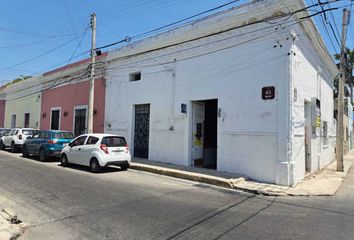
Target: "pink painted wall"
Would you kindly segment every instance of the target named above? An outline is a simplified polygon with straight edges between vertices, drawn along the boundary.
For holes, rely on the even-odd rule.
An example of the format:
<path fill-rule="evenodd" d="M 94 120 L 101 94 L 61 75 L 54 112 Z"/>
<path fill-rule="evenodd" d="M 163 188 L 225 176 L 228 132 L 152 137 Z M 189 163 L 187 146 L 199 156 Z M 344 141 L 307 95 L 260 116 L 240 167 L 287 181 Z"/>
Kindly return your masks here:
<path fill-rule="evenodd" d="M 3 128 L 4 126 L 5 111 L 5 107 L 6 101 L 2 99 L 1 101 L 0 99 L 0 128 Z"/>
<path fill-rule="evenodd" d="M 61 120 L 60 126 L 61 130 L 74 131 L 73 127 L 74 107 L 82 105 L 88 105 L 89 91 L 89 81 L 82 82 L 73 84 L 71 84 L 52 89 L 46 90 L 42 92 L 41 114 L 40 127 L 41 130 L 48 130 L 50 127 L 50 122 L 51 108 L 57 107 L 61 107 Z M 96 110 L 96 114 L 94 116 L 94 124 L 93 129 L 95 133 L 104 133 L 104 124 L 105 102 L 105 78 L 95 79 L 94 109 Z M 64 112 L 68 112 L 68 116 L 64 117 Z M 43 119 L 43 112 L 46 115 Z"/>

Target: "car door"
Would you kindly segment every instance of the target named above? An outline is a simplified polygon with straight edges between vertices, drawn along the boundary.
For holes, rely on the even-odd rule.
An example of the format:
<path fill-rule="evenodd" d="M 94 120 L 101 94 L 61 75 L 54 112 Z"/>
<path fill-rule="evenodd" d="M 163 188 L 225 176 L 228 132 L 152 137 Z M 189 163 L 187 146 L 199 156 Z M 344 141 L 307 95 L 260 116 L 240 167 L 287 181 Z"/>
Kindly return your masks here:
<path fill-rule="evenodd" d="M 87 135 L 82 135 L 84 136 L 80 136 L 75 139 L 69 144 L 70 148 L 68 155 L 68 159 L 70 163 L 79 164 L 80 164 L 81 153 L 82 147 L 84 144 L 87 137 Z"/>
<path fill-rule="evenodd" d="M 81 166 L 82 165 L 88 166 L 90 165 L 91 153 L 97 149 L 96 143 L 99 141 L 99 138 L 94 136 L 88 136 L 88 138 L 84 145 L 82 146 L 81 151 L 80 158 L 79 158 Z"/>
<path fill-rule="evenodd" d="M 38 138 L 35 141 L 33 145 L 33 150 L 34 154 L 39 155 L 40 148 L 46 143 L 49 137 L 49 133 L 45 131 L 41 131 Z"/>
<path fill-rule="evenodd" d="M 11 147 L 11 143 L 13 139 L 13 138 L 18 130 L 17 129 L 13 129 L 9 134 L 9 135 L 6 136 L 4 140 L 4 145 L 9 147 L 10 145 Z"/>
<path fill-rule="evenodd" d="M 39 137 L 40 132 L 37 133 L 31 137 L 27 137 L 26 142 L 26 146 L 28 153 L 32 154 L 36 153 L 34 151 L 34 146 L 36 143 L 36 141 Z"/>

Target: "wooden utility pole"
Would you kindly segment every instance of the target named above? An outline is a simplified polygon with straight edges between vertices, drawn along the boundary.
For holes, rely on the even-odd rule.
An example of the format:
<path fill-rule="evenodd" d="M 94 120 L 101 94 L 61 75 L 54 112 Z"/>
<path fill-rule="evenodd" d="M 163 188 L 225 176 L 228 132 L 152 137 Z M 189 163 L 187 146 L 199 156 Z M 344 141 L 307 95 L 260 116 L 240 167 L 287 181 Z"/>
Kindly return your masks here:
<path fill-rule="evenodd" d="M 344 110 L 344 90 L 345 76 L 346 76 L 345 72 L 346 66 L 345 68 L 346 63 L 345 58 L 345 45 L 347 29 L 347 23 L 348 13 L 347 9 L 343 9 L 342 29 L 341 40 L 340 66 L 340 75 L 338 87 L 339 88 L 338 92 L 337 117 L 337 147 L 336 151 L 337 163 L 337 171 L 344 171 L 343 157 L 344 153 L 344 124 L 343 120 Z"/>
<path fill-rule="evenodd" d="M 92 31 L 91 48 L 91 65 L 90 78 L 89 93 L 88 114 L 88 133 L 93 133 L 93 128 L 94 98 L 94 91 L 95 71 L 95 60 L 96 40 L 96 15 L 94 12 L 91 16 L 91 27 Z"/>

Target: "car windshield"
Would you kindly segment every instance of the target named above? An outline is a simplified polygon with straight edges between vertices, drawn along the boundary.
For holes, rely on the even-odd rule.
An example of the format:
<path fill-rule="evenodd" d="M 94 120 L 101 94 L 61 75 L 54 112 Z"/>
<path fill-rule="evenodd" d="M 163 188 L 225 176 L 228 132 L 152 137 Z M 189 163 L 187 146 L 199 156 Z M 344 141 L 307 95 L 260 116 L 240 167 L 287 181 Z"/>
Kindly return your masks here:
<path fill-rule="evenodd" d="M 116 136 L 111 136 L 107 137 L 104 137 L 101 142 L 101 144 L 103 144 L 107 146 L 108 147 L 121 147 L 126 146 L 126 142 L 125 138 Z"/>
<path fill-rule="evenodd" d="M 22 133 L 25 135 L 33 135 L 37 133 L 37 130 L 31 130 L 26 129 L 22 130 Z"/>
<path fill-rule="evenodd" d="M 60 132 L 56 133 L 53 133 L 52 136 L 53 138 L 58 139 L 73 139 L 74 137 L 74 135 L 72 133 L 68 132 Z"/>

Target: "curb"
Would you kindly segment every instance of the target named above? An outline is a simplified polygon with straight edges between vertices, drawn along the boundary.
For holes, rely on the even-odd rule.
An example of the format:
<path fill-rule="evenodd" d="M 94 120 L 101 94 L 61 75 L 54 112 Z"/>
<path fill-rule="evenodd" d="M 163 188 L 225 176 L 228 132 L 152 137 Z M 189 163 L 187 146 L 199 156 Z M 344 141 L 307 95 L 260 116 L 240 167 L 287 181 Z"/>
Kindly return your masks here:
<path fill-rule="evenodd" d="M 130 166 L 131 169 L 172 177 L 198 182 L 231 189 L 253 194 L 260 195 L 278 197 L 282 197 L 286 196 L 291 197 L 298 197 L 321 196 L 334 196 L 336 191 L 332 192 L 324 192 L 312 193 L 304 189 L 297 189 L 293 187 L 289 187 L 281 186 L 270 184 L 261 183 L 250 180 L 246 177 L 242 177 L 231 179 L 220 177 L 213 176 L 201 173 L 197 173 L 163 167 L 156 166 L 152 166 L 147 164 L 137 163 L 132 162 Z"/>
<path fill-rule="evenodd" d="M 169 168 L 151 166 L 149 165 L 137 163 L 131 163 L 130 168 L 136 170 L 167 176 L 188 180 L 203 183 L 231 189 L 245 192 L 259 195 L 272 196 L 289 196 L 291 195 L 281 191 L 277 192 L 273 191 L 259 189 L 255 189 L 244 187 L 238 186 L 238 184 L 241 184 L 248 179 L 244 177 L 240 177 L 235 179 L 228 179 L 220 177 L 216 177 L 205 174 L 194 173 L 181 170 L 167 169 Z"/>
<path fill-rule="evenodd" d="M 224 178 L 211 176 L 210 175 L 202 174 L 198 174 L 184 171 L 178 170 L 169 169 L 160 167 L 153 167 L 143 164 L 135 163 L 131 163 L 130 168 L 136 170 L 142 171 L 149 172 L 162 175 L 178 178 L 189 180 L 197 182 L 209 184 L 221 187 L 224 187 L 234 189 L 234 188 L 230 180 Z"/>

